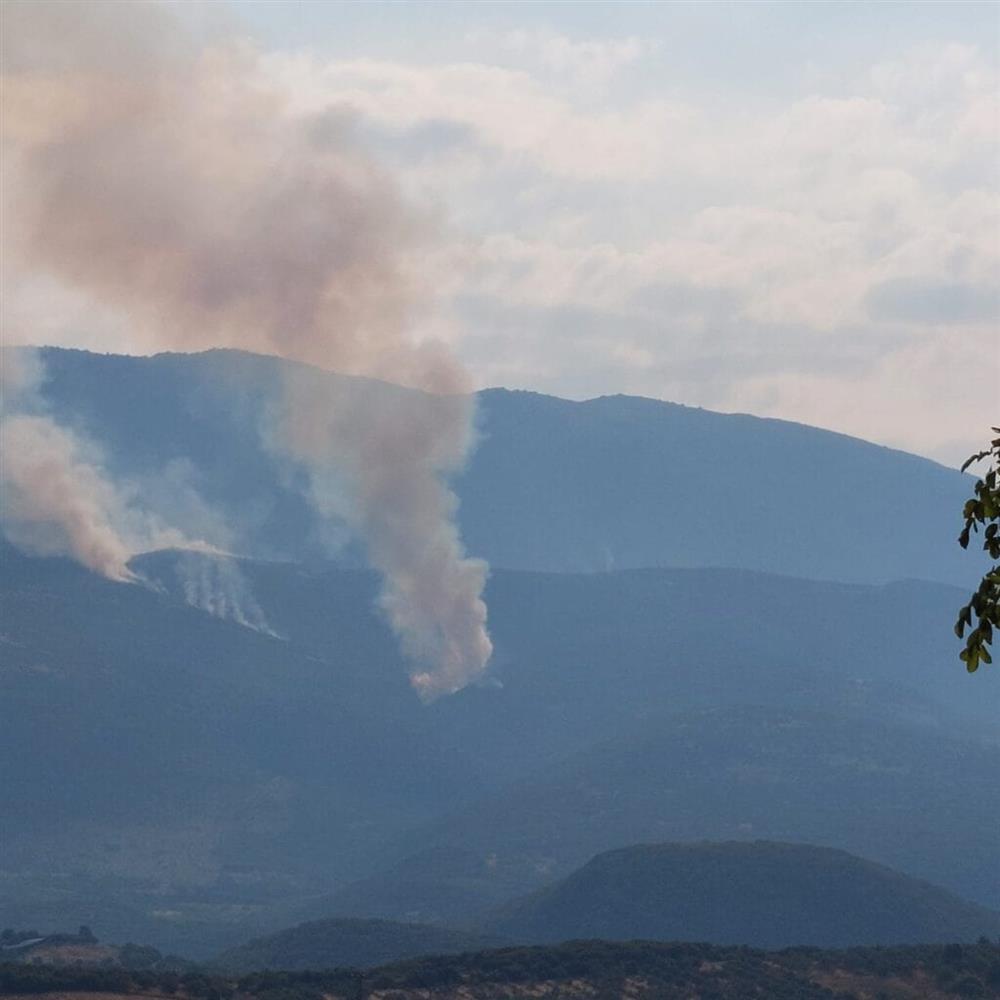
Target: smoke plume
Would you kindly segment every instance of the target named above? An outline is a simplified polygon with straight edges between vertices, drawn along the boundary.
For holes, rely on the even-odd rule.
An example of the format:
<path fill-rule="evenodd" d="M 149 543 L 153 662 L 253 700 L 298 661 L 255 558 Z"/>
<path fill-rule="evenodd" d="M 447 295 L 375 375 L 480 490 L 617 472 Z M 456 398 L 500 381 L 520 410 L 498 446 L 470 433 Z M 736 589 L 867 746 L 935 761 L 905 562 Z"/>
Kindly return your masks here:
<path fill-rule="evenodd" d="M 426 698 L 459 689 L 483 669 L 491 653 L 482 600 L 486 566 L 465 556 L 454 522 L 456 500 L 445 479 L 464 462 L 471 443 L 471 405 L 460 370 L 441 348 L 417 340 L 413 329 L 423 309 L 418 255 L 428 227 L 404 205 L 393 183 L 358 147 L 346 109 L 302 116 L 268 77 L 254 48 L 235 40 L 195 45 L 161 7 L 147 4 L 5 4 L 4 129 L 10 175 L 6 233 L 18 270 L 52 276 L 126 318 L 137 348 L 194 349 L 225 345 L 274 354 L 345 373 L 375 376 L 432 392 L 359 406 L 334 398 L 307 378 L 290 377 L 265 438 L 309 469 L 317 508 L 327 507 L 321 488 L 332 465 L 349 488 L 351 520 L 384 580 L 382 607 L 415 663 L 414 684 Z M 110 552 L 93 564 L 117 567 Z"/>
<path fill-rule="evenodd" d="M 39 409 L 37 390 L 42 370 L 34 351 L 3 351 L 0 369 L 0 502 L 6 535 L 19 547 L 41 555 L 71 555 L 91 570 L 117 581 L 131 581 L 136 579 L 126 564 L 135 551 L 125 538 L 126 524 L 130 519 L 126 501 L 103 473 L 97 450 Z"/>
<path fill-rule="evenodd" d="M 118 482 L 109 473 L 101 448 L 83 432 L 62 425 L 46 410 L 40 390 L 45 368 L 35 351 L 23 349 L 0 351 L 0 510 L 4 534 L 20 549 L 38 555 L 69 556 L 96 573 L 118 582 L 149 582 L 129 566 L 135 555 L 154 549 L 179 549 L 176 572 L 182 577 L 186 602 L 219 617 L 262 631 L 271 632 L 237 565 L 214 547 L 162 522 L 143 502 L 142 491 L 136 484 Z"/>
<path fill-rule="evenodd" d="M 88 568 L 116 581 L 131 581 L 135 579 L 127 564 L 134 551 L 120 532 L 126 508 L 112 485 L 102 475 L 98 467 L 84 457 L 75 436 L 48 418 L 21 415 L 6 417 L 0 424 L 0 485 L 6 533 L 21 548 L 44 555 L 70 554 Z"/>

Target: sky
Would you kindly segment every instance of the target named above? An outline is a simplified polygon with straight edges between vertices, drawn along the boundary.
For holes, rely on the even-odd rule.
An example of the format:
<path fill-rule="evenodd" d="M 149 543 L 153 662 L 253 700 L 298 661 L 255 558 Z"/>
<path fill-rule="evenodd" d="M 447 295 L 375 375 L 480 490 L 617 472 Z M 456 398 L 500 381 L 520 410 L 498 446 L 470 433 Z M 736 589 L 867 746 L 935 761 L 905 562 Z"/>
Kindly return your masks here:
<path fill-rule="evenodd" d="M 719 410 L 779 417 L 829 428 L 959 465 L 1000 420 L 1000 285 L 1000 99 L 1000 5 L 955 3 L 605 4 L 232 2 L 167 4 L 177 18 L 207 38 L 235 36 L 257 52 L 264 71 L 298 113 L 339 115 L 435 233 L 420 262 L 431 305 L 414 318 L 414 337 L 449 344 L 476 387 L 500 385 L 578 398 L 625 392 Z M 69 293 L 29 277 L 6 310 L 22 339 L 125 351 L 137 349 L 127 324 L 96 321 Z"/>

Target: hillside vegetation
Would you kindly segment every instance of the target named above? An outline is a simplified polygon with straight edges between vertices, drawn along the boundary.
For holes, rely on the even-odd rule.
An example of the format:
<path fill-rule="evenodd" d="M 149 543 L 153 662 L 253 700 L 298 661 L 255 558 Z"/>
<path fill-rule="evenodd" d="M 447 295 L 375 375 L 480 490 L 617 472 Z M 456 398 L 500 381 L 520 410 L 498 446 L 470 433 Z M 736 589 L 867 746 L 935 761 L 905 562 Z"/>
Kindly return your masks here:
<path fill-rule="evenodd" d="M 985 941 L 974 945 L 943 945 L 838 951 L 807 949 L 772 952 L 698 944 L 576 942 L 550 947 L 514 948 L 455 956 L 428 957 L 366 971 L 346 970 L 259 973 L 237 978 L 198 973 L 129 972 L 121 969 L 61 969 L 0 965 L 0 993 L 7 996 L 73 997 L 75 992 L 126 998 L 173 995 L 220 1000 L 238 997 L 248 1000 L 513 1000 L 517 998 L 619 1000 L 624 996 L 641 1000 L 749 1000 L 871 1000 L 874 996 L 891 1000 L 948 1000 L 1000 996 L 1000 946 Z"/>

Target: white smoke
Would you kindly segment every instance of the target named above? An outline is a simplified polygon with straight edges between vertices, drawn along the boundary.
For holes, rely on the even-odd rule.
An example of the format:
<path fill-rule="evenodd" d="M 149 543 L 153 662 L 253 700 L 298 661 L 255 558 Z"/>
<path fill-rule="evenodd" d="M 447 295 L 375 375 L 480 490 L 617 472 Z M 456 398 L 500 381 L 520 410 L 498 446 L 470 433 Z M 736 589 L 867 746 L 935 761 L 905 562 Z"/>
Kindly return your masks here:
<path fill-rule="evenodd" d="M 177 554 L 173 568 L 181 586 L 184 598 L 188 604 L 206 611 L 212 615 L 273 636 L 277 635 L 270 627 L 246 580 L 237 563 L 230 556 L 189 550 Z"/>

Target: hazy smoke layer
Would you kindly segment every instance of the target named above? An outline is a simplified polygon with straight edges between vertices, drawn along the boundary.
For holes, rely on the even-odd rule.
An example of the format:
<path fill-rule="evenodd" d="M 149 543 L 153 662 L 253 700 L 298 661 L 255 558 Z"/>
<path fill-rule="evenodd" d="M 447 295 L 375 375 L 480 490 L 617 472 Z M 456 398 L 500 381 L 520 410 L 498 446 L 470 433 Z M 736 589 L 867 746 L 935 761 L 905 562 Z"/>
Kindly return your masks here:
<path fill-rule="evenodd" d="M 350 118 L 342 111 L 299 117 L 267 79 L 252 48 L 239 44 L 192 45 L 161 8 L 145 4 L 6 4 L 4 13 L 5 145 L 17 195 L 5 207 L 17 267 L 54 276 L 125 316 L 138 346 L 176 349 L 231 345 L 272 353 L 344 372 L 376 375 L 445 395 L 432 405 L 415 393 L 387 406 L 350 407 L 293 378 L 267 439 L 310 466 L 318 506 L 326 467 L 336 462 L 351 493 L 352 519 L 385 579 L 384 608 L 410 654 L 430 668 L 413 678 L 425 696 L 456 690 L 482 670 L 492 651 L 485 627 L 484 564 L 465 558 L 453 521 L 456 500 L 441 477 L 462 465 L 470 443 L 470 408 L 457 367 L 440 350 L 413 342 L 409 325 L 420 306 L 414 264 L 422 226 L 404 208 L 393 185 L 352 142 Z"/>

